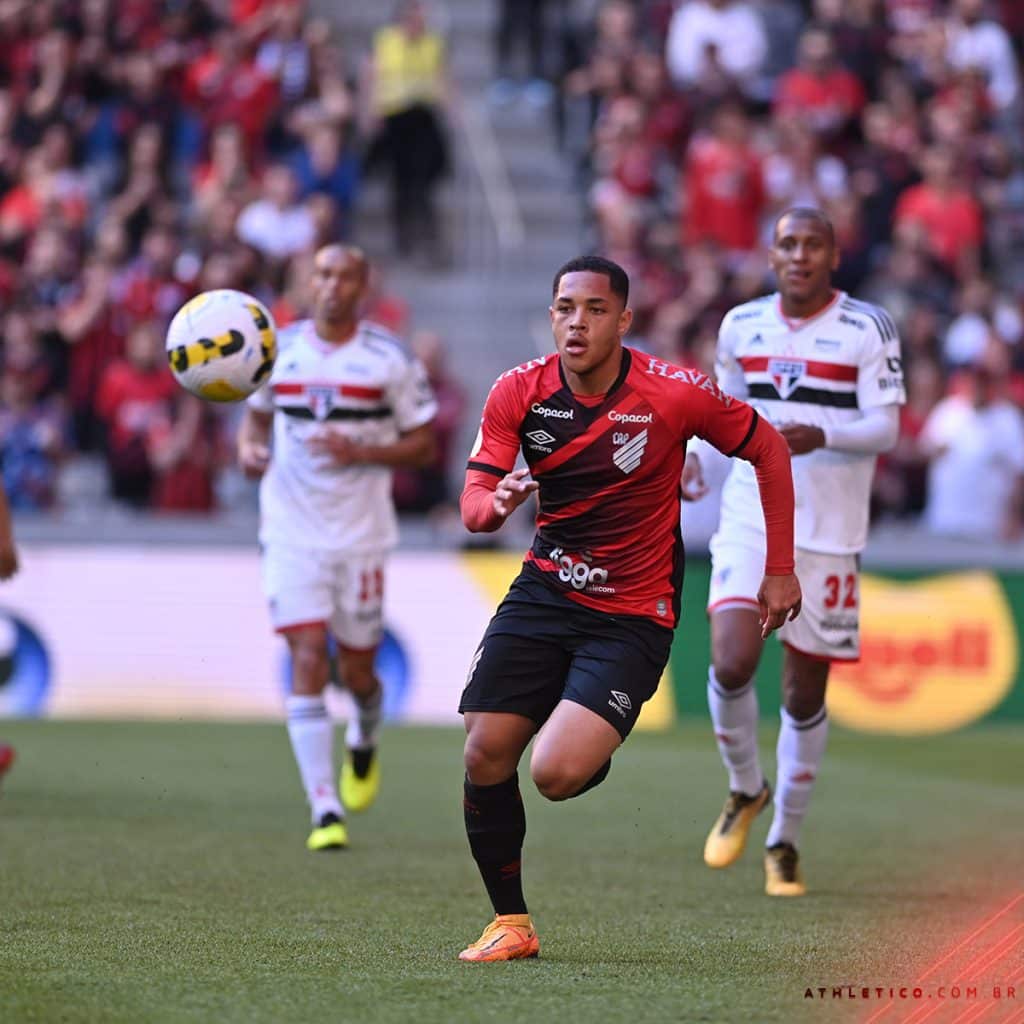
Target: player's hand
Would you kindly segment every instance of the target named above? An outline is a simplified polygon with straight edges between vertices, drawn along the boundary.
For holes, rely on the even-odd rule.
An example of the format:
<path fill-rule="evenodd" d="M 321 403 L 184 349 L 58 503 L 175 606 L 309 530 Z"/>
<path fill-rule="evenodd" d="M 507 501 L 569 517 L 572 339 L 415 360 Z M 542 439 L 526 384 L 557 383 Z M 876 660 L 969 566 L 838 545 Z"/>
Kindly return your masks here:
<path fill-rule="evenodd" d="M 0 580 L 8 580 L 18 572 L 19 564 L 16 550 L 12 544 L 4 544 L 0 546 Z"/>
<path fill-rule="evenodd" d="M 680 494 L 683 501 L 692 502 L 699 500 L 708 493 L 709 488 L 704 479 L 702 466 L 698 455 L 694 452 L 689 452 L 686 456 L 682 473 Z"/>
<path fill-rule="evenodd" d="M 804 424 L 788 423 L 778 428 L 780 433 L 788 444 L 791 454 L 796 455 L 802 455 L 825 446 L 825 435 L 822 428 Z"/>
<path fill-rule="evenodd" d="M 258 478 L 265 472 L 269 465 L 271 457 L 271 449 L 265 445 L 253 442 L 241 442 L 238 449 L 238 464 L 248 478 Z"/>
<path fill-rule="evenodd" d="M 758 592 L 758 599 L 763 639 L 789 619 L 791 621 L 799 615 L 802 601 L 801 589 L 797 577 L 793 573 L 786 575 L 765 575 Z"/>
<path fill-rule="evenodd" d="M 349 466 L 361 461 L 362 447 L 345 435 L 332 430 L 327 430 L 320 433 L 311 435 L 306 442 L 309 450 L 312 454 L 328 456 L 337 466 Z"/>
<path fill-rule="evenodd" d="M 502 478 L 497 487 L 492 498 L 493 506 L 497 514 L 506 518 L 533 493 L 539 489 L 539 484 L 535 481 L 528 479 L 529 470 L 524 468 L 514 470 Z"/>

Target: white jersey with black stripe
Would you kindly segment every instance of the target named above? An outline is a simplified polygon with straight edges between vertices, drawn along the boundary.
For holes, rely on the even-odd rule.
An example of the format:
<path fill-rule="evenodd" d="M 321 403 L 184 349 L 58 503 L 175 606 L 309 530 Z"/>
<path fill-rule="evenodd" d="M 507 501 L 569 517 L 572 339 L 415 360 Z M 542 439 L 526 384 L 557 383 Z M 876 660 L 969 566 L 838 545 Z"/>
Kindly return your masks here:
<path fill-rule="evenodd" d="M 395 442 L 401 434 L 430 422 L 437 413 L 436 402 L 422 365 L 388 332 L 374 323 L 362 320 L 352 338 L 338 345 L 319 338 L 310 320 L 288 326 L 279 333 L 279 354 L 267 383 L 248 400 L 253 409 L 274 414 L 273 457 L 260 485 L 260 541 L 310 549 L 364 553 L 388 550 L 398 542 L 397 522 L 391 495 L 391 470 L 381 465 L 339 466 L 328 456 L 311 452 L 309 440 L 326 432 L 338 432 L 361 444 L 384 445 Z"/>
<path fill-rule="evenodd" d="M 836 291 L 830 304 L 813 316 L 797 321 L 783 316 L 778 293 L 730 309 L 720 328 L 717 353 L 717 377 L 722 389 L 748 401 L 775 426 L 796 422 L 825 428 L 859 419 L 868 408 L 905 403 L 899 338 L 893 321 L 883 309 Z M 792 458 L 796 503 L 795 543 L 798 547 L 823 553 L 848 554 L 860 551 L 867 539 L 870 490 L 876 456 L 822 449 Z M 723 492 L 720 532 L 727 530 L 763 539 L 763 521 L 754 470 L 748 463 L 735 459 Z"/>

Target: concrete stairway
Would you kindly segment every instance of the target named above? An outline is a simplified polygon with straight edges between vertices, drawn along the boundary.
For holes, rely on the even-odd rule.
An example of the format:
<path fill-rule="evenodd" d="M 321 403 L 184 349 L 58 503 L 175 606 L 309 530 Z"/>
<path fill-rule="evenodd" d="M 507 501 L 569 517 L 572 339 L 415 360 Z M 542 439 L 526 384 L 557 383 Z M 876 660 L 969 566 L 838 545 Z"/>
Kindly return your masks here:
<path fill-rule="evenodd" d="M 464 382 L 471 401 L 459 451 L 468 451 L 476 430 L 477 413 L 495 376 L 508 367 L 552 348 L 547 313 L 552 273 L 579 249 L 581 233 L 580 204 L 564 160 L 556 150 L 549 111 L 533 109 L 521 101 L 497 109 L 487 103 L 487 90 L 492 78 L 492 40 L 497 4 L 491 0 L 436 0 L 431 6 L 446 36 L 455 97 L 450 124 L 455 171 L 444 190 L 442 213 L 452 241 L 452 266 L 445 268 L 416 267 L 395 259 L 390 250 L 386 188 L 382 181 L 366 181 L 360 200 L 358 238 L 383 266 L 388 286 L 410 304 L 414 327 L 436 328 L 448 341 L 453 372 Z M 351 67 L 368 52 L 371 34 L 389 14 L 391 5 L 317 0 L 322 12 L 338 25 Z"/>

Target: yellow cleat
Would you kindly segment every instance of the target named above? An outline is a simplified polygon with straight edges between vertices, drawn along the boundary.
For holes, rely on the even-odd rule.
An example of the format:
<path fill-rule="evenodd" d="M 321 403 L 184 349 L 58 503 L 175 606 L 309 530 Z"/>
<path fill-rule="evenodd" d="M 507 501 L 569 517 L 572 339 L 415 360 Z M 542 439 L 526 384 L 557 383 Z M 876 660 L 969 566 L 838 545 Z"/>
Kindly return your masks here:
<path fill-rule="evenodd" d="M 771 786 L 765 781 L 759 794 L 750 796 L 737 792 L 730 792 L 722 811 L 707 837 L 704 850 L 704 862 L 711 868 L 724 868 L 735 862 L 743 852 L 753 820 L 771 800 Z"/>
<path fill-rule="evenodd" d="M 778 843 L 766 849 L 764 858 L 766 878 L 765 891 L 769 896 L 803 896 L 806 892 L 806 888 L 799 865 L 799 854 L 793 845 L 788 843 Z"/>
<path fill-rule="evenodd" d="M 307 849 L 311 851 L 322 851 L 343 849 L 348 846 L 348 837 L 345 823 L 337 814 L 329 813 L 322 816 L 319 823 L 311 832 L 306 842 Z"/>
<path fill-rule="evenodd" d="M 529 915 L 497 915 L 494 921 L 487 926 L 480 938 L 459 954 L 459 960 L 466 962 L 494 962 L 533 958 L 539 956 L 540 944 Z"/>
<path fill-rule="evenodd" d="M 374 748 L 365 751 L 359 750 L 346 752 L 339 782 L 341 800 L 347 810 L 357 814 L 371 807 L 376 798 L 380 787 L 380 772 L 379 761 Z"/>

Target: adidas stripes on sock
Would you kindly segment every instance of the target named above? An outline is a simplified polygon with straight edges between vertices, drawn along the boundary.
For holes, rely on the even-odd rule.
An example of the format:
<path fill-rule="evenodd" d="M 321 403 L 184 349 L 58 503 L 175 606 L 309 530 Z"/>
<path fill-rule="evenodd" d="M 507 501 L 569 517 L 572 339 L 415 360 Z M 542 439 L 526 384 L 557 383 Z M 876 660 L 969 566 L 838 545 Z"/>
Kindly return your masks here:
<path fill-rule="evenodd" d="M 334 780 L 333 737 L 334 728 L 322 696 L 293 696 L 286 698 L 287 725 L 293 751 L 315 824 L 325 814 L 331 812 L 343 817 L 343 811 Z"/>
<path fill-rule="evenodd" d="M 758 701 L 753 679 L 738 690 L 727 690 L 719 685 L 713 665 L 709 670 L 707 696 L 718 749 L 728 771 L 730 791 L 739 792 L 752 797 L 762 790 L 764 778 L 760 764 L 757 743 Z"/>
<path fill-rule="evenodd" d="M 797 847 L 800 830 L 809 805 L 814 785 L 827 744 L 828 720 L 825 706 L 805 721 L 797 721 L 784 708 L 780 711 L 782 722 L 777 745 L 777 785 L 774 803 L 774 816 L 766 841 L 766 847 L 785 842 Z"/>

